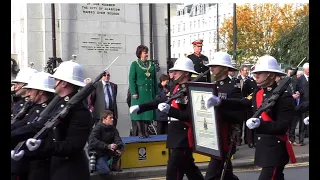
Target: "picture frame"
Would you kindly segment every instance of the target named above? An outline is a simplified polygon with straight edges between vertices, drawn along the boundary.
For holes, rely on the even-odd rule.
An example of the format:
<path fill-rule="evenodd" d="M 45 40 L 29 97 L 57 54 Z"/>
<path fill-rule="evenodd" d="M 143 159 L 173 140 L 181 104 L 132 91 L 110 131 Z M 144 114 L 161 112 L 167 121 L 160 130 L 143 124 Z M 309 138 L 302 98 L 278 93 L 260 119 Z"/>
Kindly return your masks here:
<path fill-rule="evenodd" d="M 194 152 L 200 154 L 211 157 L 215 159 L 222 160 L 223 158 L 223 153 L 222 138 L 220 130 L 220 124 L 218 118 L 217 107 L 212 107 L 208 109 L 206 107 L 205 101 L 213 95 L 217 95 L 217 84 L 198 82 L 187 82 L 186 84 L 188 99 L 188 105 L 190 109 L 190 114 L 193 134 L 194 144 Z"/>

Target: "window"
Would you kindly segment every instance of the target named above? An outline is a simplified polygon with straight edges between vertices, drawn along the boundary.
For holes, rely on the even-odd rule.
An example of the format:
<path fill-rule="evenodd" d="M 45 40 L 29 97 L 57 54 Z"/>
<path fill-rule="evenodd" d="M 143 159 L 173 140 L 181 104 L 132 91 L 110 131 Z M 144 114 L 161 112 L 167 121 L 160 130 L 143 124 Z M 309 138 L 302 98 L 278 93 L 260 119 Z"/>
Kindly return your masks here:
<path fill-rule="evenodd" d="M 185 39 L 183 39 L 183 46 L 185 46 Z"/>
<path fill-rule="evenodd" d="M 175 45 L 175 41 L 173 41 L 172 46 L 173 49 Z"/>
<path fill-rule="evenodd" d="M 202 39 L 206 38 L 204 36 L 204 32 L 202 35 Z"/>
<path fill-rule="evenodd" d="M 178 24 L 178 32 L 180 32 L 180 24 Z"/>
<path fill-rule="evenodd" d="M 196 21 L 194 21 L 194 28 L 196 28 Z"/>
<path fill-rule="evenodd" d="M 185 23 L 183 23 L 183 30 L 181 31 L 185 31 Z"/>
<path fill-rule="evenodd" d="M 178 58 L 180 58 L 180 54 L 178 54 Z"/>
<path fill-rule="evenodd" d="M 172 34 L 174 34 L 174 24 L 172 27 Z"/>
<path fill-rule="evenodd" d="M 178 47 L 180 47 L 180 40 L 178 40 Z"/>
<path fill-rule="evenodd" d="M 200 34 L 198 34 L 198 39 L 200 39 Z"/>
<path fill-rule="evenodd" d="M 192 21 L 190 21 L 190 32 L 192 28 Z"/>
<path fill-rule="evenodd" d="M 198 28 L 200 28 L 200 20 L 198 20 Z"/>
<path fill-rule="evenodd" d="M 173 54 L 173 58 L 175 58 L 175 54 Z"/>
<path fill-rule="evenodd" d="M 190 45 L 192 42 L 192 35 L 190 35 Z"/>

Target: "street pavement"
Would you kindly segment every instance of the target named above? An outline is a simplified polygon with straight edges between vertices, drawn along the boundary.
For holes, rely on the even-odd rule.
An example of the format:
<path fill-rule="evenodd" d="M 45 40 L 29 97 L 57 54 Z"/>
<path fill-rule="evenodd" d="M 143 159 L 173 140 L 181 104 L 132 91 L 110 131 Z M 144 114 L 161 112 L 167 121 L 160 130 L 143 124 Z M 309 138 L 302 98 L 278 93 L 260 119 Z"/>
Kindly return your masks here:
<path fill-rule="evenodd" d="M 307 162 L 303 162 L 305 163 L 288 164 L 285 168 L 284 172 L 284 176 L 285 180 L 309 180 L 309 163 Z M 259 177 L 261 170 L 261 168 L 236 168 L 235 170 L 234 168 L 234 173 L 239 179 L 240 180 L 257 180 Z M 124 180 L 163 180 L 167 179 L 163 176 L 164 177 L 159 177 L 141 178 L 137 178 L 121 179 Z M 183 180 L 187 180 L 189 179 L 185 176 Z M 201 172 L 203 173 L 204 176 L 205 172 Z"/>
<path fill-rule="evenodd" d="M 255 150 L 254 148 L 250 148 L 246 145 L 241 145 L 243 146 L 238 146 L 239 149 L 234 156 L 234 158 L 232 161 L 235 171 L 240 177 L 244 177 L 244 179 L 248 176 L 247 178 L 256 177 L 259 172 L 242 172 L 255 168 L 253 160 L 254 160 L 254 154 Z M 161 177 L 165 176 L 166 166 L 158 166 L 156 167 L 149 167 L 139 168 L 123 169 L 123 171 L 119 173 L 114 173 L 112 179 L 137 179 L 155 177 Z M 300 163 L 309 162 L 309 140 L 307 137 L 305 140 L 305 146 L 297 147 L 293 146 L 294 151 L 297 158 L 297 164 L 289 164 L 286 166 L 293 166 Z M 201 171 L 205 171 L 207 167 L 208 163 L 197 163 L 197 165 Z M 103 180 L 96 174 L 92 174 L 91 180 Z M 292 176 L 288 172 L 288 179 L 286 174 L 285 176 L 287 180 Z M 302 178 L 298 180 L 306 180 L 309 179 Z M 257 177 L 252 179 L 258 179 Z M 240 171 L 236 169 L 241 169 Z M 305 172 L 306 170 L 302 171 Z M 288 171 L 291 172 L 291 170 Z M 299 177 L 301 176 L 296 176 Z"/>

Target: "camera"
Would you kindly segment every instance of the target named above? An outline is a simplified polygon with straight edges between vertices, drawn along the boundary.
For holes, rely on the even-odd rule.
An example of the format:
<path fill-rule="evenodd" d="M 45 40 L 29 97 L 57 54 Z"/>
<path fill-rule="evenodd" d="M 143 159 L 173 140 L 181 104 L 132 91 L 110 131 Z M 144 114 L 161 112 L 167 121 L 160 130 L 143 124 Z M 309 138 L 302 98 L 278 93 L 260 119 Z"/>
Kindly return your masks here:
<path fill-rule="evenodd" d="M 89 160 L 90 172 L 92 173 L 96 171 L 96 154 L 97 156 L 96 152 L 90 152 L 89 155 Z"/>

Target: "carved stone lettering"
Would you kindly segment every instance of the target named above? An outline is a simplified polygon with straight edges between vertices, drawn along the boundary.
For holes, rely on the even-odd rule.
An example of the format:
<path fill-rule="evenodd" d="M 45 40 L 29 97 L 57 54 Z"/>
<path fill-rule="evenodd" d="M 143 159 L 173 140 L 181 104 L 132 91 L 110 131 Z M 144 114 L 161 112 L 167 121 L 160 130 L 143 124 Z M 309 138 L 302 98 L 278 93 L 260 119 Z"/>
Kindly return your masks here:
<path fill-rule="evenodd" d="M 100 34 L 96 34 L 96 36 L 88 38 L 84 38 L 81 42 L 81 48 L 83 48 L 87 51 L 94 51 L 100 53 L 121 53 L 125 52 L 125 39 L 124 35 L 112 35 Z"/>

